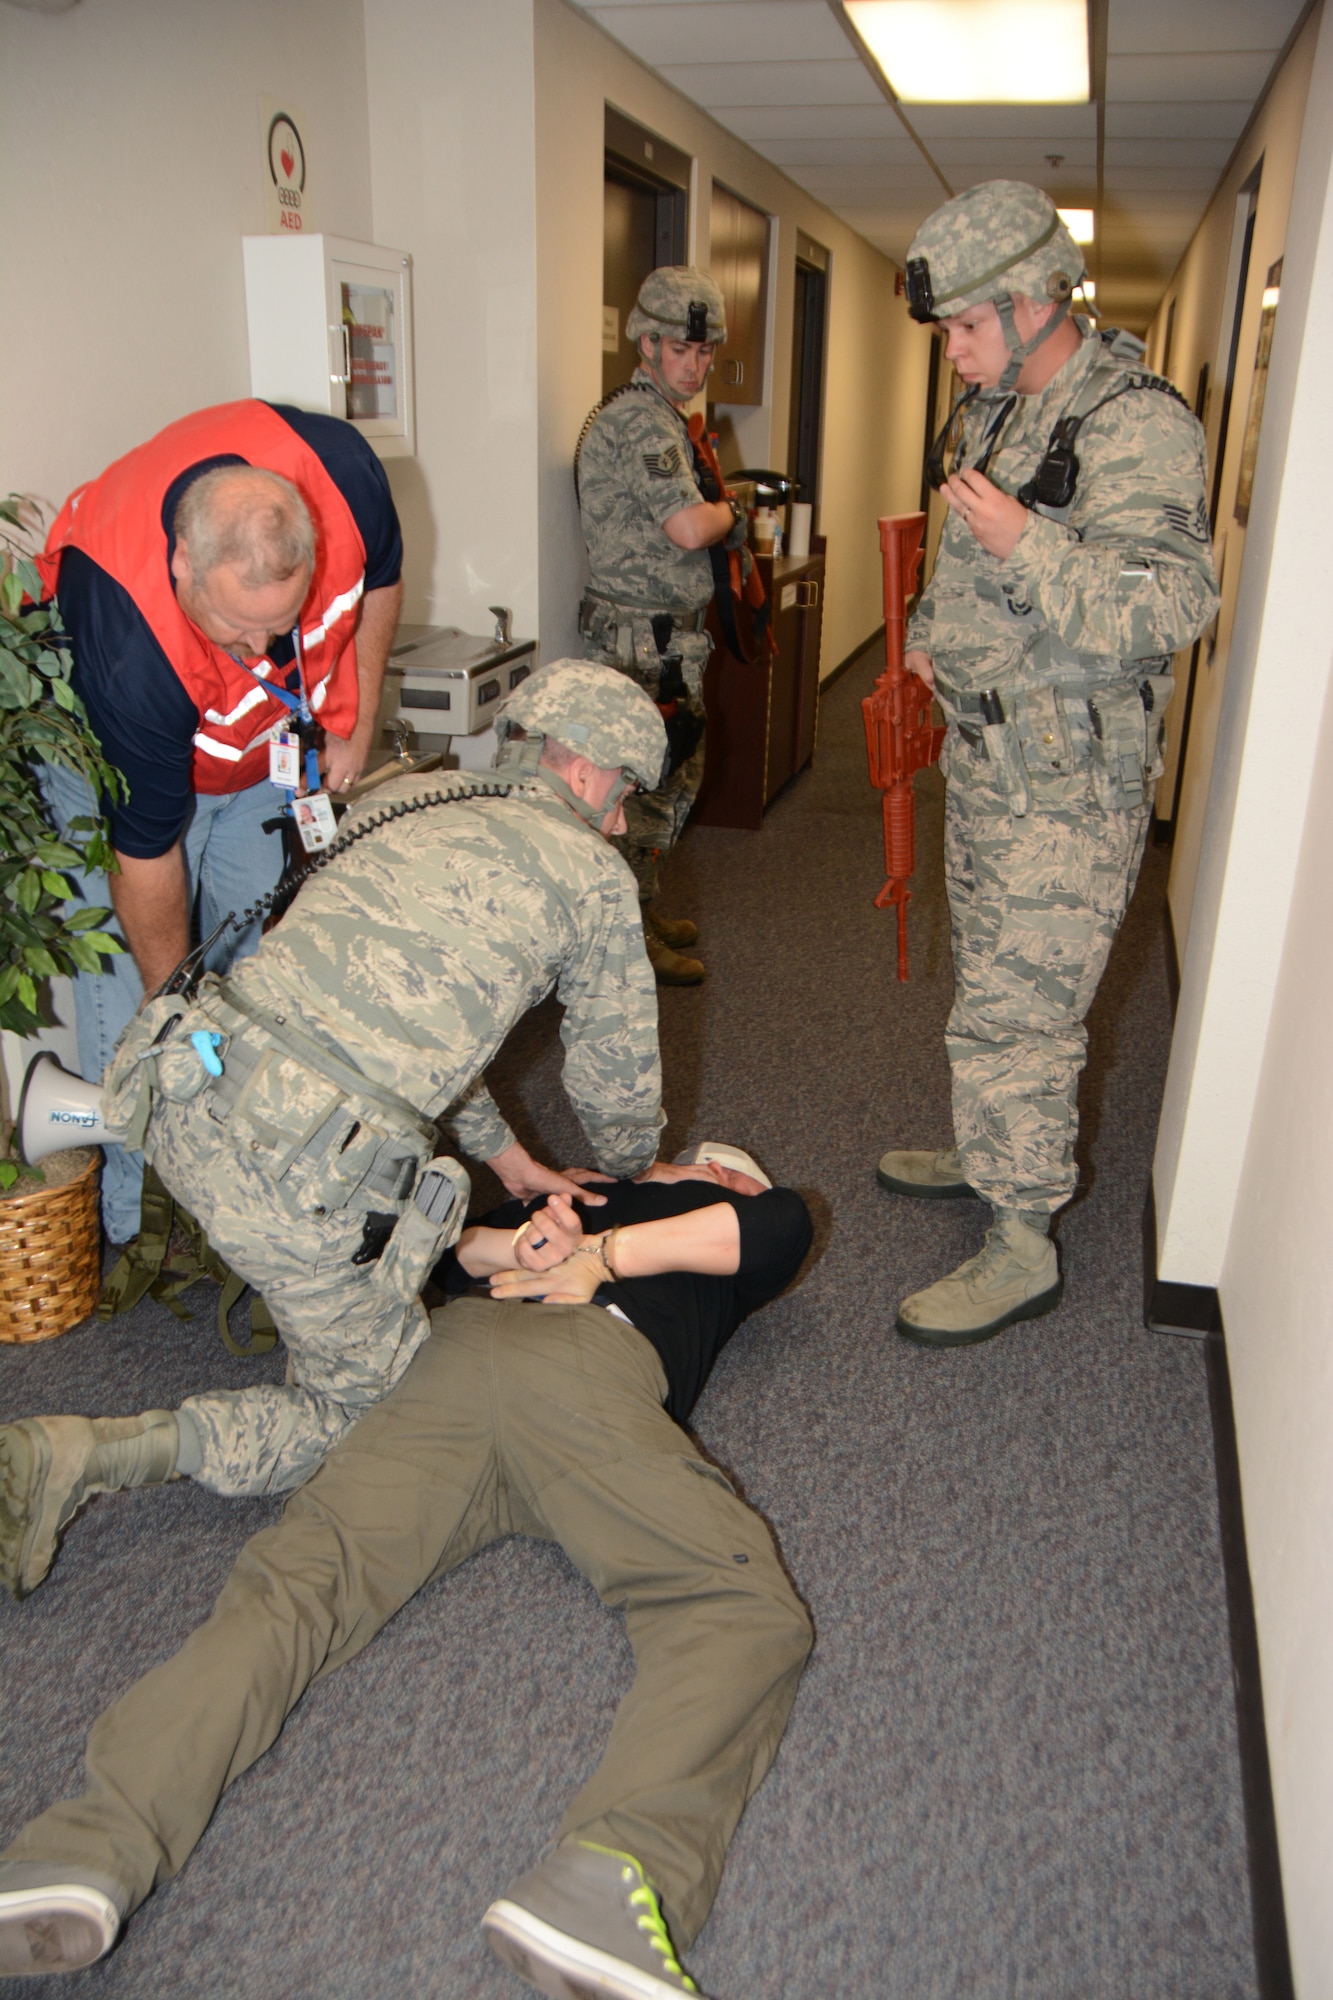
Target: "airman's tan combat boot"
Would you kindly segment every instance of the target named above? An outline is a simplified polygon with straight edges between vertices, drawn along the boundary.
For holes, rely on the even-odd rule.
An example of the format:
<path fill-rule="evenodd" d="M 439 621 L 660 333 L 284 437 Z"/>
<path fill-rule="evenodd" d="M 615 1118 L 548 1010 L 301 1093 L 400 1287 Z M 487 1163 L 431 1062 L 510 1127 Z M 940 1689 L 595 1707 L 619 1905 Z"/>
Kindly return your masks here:
<path fill-rule="evenodd" d="M 878 1162 L 877 1177 L 880 1185 L 890 1191 L 911 1197 L 935 1199 L 952 1199 L 973 1196 L 975 1191 L 966 1179 L 957 1147 L 940 1151 L 889 1151 Z"/>
<path fill-rule="evenodd" d="M 645 927 L 645 949 L 658 984 L 665 986 L 687 986 L 701 983 L 706 973 L 702 961 L 678 953 L 651 928 Z"/>
<path fill-rule="evenodd" d="M 645 931 L 652 930 L 668 946 L 678 951 L 695 943 L 699 935 L 698 925 L 688 918 L 664 918 L 654 911 L 644 911 Z"/>
<path fill-rule="evenodd" d="M 40 1584 L 52 1564 L 61 1533 L 84 1501 L 96 1493 L 167 1481 L 175 1475 L 180 1437 L 175 1413 L 158 1410 L 127 1418 L 42 1417 L 0 1426 L 0 1578 L 16 1598 L 24 1598 Z"/>
<path fill-rule="evenodd" d="M 984 1342 L 1015 1322 L 1042 1315 L 1059 1304 L 1063 1286 L 1055 1244 L 1014 1211 L 997 1210 L 981 1252 L 963 1263 L 955 1272 L 902 1302 L 896 1319 L 897 1330 L 914 1343 L 934 1347 L 950 1347 Z"/>

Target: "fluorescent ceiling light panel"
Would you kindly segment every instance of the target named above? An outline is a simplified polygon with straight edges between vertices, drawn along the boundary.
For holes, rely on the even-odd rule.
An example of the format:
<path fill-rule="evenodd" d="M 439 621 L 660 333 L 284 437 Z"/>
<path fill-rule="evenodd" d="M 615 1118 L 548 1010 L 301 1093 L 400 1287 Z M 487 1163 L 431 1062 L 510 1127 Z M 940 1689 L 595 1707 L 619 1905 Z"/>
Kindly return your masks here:
<path fill-rule="evenodd" d="M 844 10 L 898 97 L 908 103 L 1087 103 L 1090 98 L 1086 0 L 843 0 Z"/>
<path fill-rule="evenodd" d="M 1094 240 L 1095 230 L 1094 210 L 1089 209 L 1060 207 L 1058 213 L 1076 244 L 1089 244 Z"/>

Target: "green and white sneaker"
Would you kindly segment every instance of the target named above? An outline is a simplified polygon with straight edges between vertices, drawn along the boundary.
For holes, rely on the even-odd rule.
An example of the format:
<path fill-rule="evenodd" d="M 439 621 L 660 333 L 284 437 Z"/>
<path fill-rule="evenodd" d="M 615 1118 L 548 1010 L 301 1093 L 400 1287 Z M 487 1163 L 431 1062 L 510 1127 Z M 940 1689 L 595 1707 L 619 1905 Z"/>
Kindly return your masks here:
<path fill-rule="evenodd" d="M 1012 1324 L 1050 1312 L 1060 1303 L 1063 1286 L 1055 1243 L 1012 1213 L 997 1213 L 981 1250 L 951 1274 L 901 1303 L 896 1322 L 897 1332 L 919 1345 L 949 1347 L 980 1343 L 996 1335 Z"/>
<path fill-rule="evenodd" d="M 114 1944 L 128 1897 L 118 1884 L 96 1872 L 52 1862 L 0 1862 L 0 1978 L 46 1975 L 82 1969 L 102 1957 Z"/>
<path fill-rule="evenodd" d="M 492 1949 L 511 1969 L 554 2000 L 666 2000 L 700 1992 L 677 1961 L 657 1897 L 638 1862 L 628 1854 L 583 1841 L 567 1841 L 488 1908 L 482 1922 Z"/>
<path fill-rule="evenodd" d="M 905 1196 L 930 1199 L 955 1199 L 975 1196 L 975 1190 L 966 1179 L 958 1149 L 950 1148 L 940 1151 L 889 1151 L 882 1156 L 877 1167 L 877 1180 L 886 1190 Z"/>

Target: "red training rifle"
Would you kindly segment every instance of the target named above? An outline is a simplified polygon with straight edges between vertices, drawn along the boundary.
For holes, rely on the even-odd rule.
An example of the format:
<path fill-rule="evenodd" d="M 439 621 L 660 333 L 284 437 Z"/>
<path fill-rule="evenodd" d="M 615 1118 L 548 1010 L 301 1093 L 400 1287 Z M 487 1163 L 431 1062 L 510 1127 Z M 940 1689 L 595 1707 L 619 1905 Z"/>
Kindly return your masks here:
<path fill-rule="evenodd" d="M 903 664 L 906 602 L 917 587 L 927 515 L 919 513 L 880 518 L 879 529 L 883 562 L 887 668 L 862 702 L 871 784 L 882 791 L 885 861 L 888 879 L 873 901 L 878 909 L 897 905 L 898 980 L 908 980 L 906 908 L 911 896 L 907 881 L 915 871 L 915 817 L 914 772 L 937 763 L 946 730 L 931 723 L 932 691 Z"/>
<path fill-rule="evenodd" d="M 750 562 L 747 575 L 741 549 L 714 544 L 709 550 L 714 576 L 718 617 L 727 649 L 744 664 L 752 665 L 762 656 L 760 647 L 775 655 L 777 648 L 771 626 L 764 588 L 756 563 Z M 715 446 L 706 429 L 704 415 L 695 411 L 688 420 L 688 432 L 698 466 L 717 484 L 717 498 L 731 498 Z M 735 614 L 743 601 L 753 613 L 751 637 L 755 651 L 748 650 Z"/>

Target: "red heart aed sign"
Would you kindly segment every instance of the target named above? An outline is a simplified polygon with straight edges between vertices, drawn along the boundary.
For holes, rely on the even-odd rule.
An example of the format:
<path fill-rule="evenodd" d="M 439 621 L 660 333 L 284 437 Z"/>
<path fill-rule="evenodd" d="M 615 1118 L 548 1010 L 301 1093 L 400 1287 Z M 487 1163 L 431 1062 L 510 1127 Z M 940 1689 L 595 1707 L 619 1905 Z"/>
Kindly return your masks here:
<path fill-rule="evenodd" d="M 282 167 L 285 175 L 290 179 L 295 165 L 295 156 L 288 150 L 284 149 L 280 155 Z"/>

